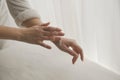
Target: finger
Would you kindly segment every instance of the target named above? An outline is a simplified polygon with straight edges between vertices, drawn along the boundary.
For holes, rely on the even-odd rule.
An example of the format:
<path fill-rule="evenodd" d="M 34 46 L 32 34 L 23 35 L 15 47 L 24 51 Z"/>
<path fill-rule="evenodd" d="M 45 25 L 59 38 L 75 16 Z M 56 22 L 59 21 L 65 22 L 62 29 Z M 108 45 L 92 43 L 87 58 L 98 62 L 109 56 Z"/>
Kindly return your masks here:
<path fill-rule="evenodd" d="M 84 60 L 84 56 L 83 51 L 79 46 L 77 49 L 76 47 L 76 51 L 80 54 L 80 58 L 83 62 Z"/>
<path fill-rule="evenodd" d="M 70 49 L 65 45 L 63 45 L 64 50 L 63 48 L 63 50 L 73 56 L 78 56 L 78 54 Z"/>
<path fill-rule="evenodd" d="M 38 42 L 38 44 L 48 49 L 52 49 L 50 48 L 52 47 L 42 42 Z"/>
<path fill-rule="evenodd" d="M 50 33 L 52 34 L 50 35 L 57 36 L 64 36 L 64 33 L 63 32 L 59 32 L 55 31 Z"/>
<path fill-rule="evenodd" d="M 55 41 L 55 36 L 50 36 L 49 39 L 51 41 Z"/>
<path fill-rule="evenodd" d="M 54 37 L 50 36 L 52 37 L 48 36 L 42 36 L 41 38 L 44 40 L 50 40 Z"/>
<path fill-rule="evenodd" d="M 73 57 L 72 62 L 74 65 L 77 60 L 79 56 L 75 56 L 77 57 Z M 72 48 L 75 52 L 79 55 L 78 51 L 76 49 Z"/>
<path fill-rule="evenodd" d="M 64 33 L 60 32 L 53 32 L 43 31 L 45 37 L 46 36 L 64 36 Z"/>
<path fill-rule="evenodd" d="M 67 45 L 66 48 L 66 52 L 67 52 L 73 56 L 72 63 L 75 64 L 75 62 L 76 62 L 78 58 L 78 54 L 74 51 L 70 50 L 72 49 L 67 48 Z"/>
<path fill-rule="evenodd" d="M 58 32 L 54 31 L 53 33 L 52 31 L 52 35 L 60 36 L 64 36 L 64 33 L 62 32 Z"/>
<path fill-rule="evenodd" d="M 41 38 L 44 40 L 56 41 L 55 40 L 55 36 L 42 36 Z"/>
<path fill-rule="evenodd" d="M 42 32 L 44 33 L 43 36 L 52 36 L 52 32 L 44 31 Z"/>
<path fill-rule="evenodd" d="M 60 28 L 52 27 L 48 26 L 50 27 L 44 27 L 44 30 L 49 31 L 61 31 L 61 29 Z"/>
<path fill-rule="evenodd" d="M 83 62 L 84 60 L 84 56 L 83 51 L 79 45 L 75 44 L 73 48 L 75 52 L 76 52 L 81 55 L 80 56 L 80 57 Z"/>
<path fill-rule="evenodd" d="M 61 40 L 61 37 L 59 36 L 50 36 L 49 39 L 50 40 L 54 42 L 57 42 Z"/>
<path fill-rule="evenodd" d="M 78 57 L 78 56 L 75 57 L 73 57 L 72 62 L 74 65 L 76 61 L 77 61 Z"/>
<path fill-rule="evenodd" d="M 82 49 L 80 52 L 80 57 L 83 62 L 84 60 L 84 54 Z"/>
<path fill-rule="evenodd" d="M 49 22 L 41 24 L 41 26 L 47 26 L 51 23 Z"/>
<path fill-rule="evenodd" d="M 53 42 L 57 42 L 60 41 L 61 37 L 57 36 L 54 36 L 54 39 L 52 39 Z"/>

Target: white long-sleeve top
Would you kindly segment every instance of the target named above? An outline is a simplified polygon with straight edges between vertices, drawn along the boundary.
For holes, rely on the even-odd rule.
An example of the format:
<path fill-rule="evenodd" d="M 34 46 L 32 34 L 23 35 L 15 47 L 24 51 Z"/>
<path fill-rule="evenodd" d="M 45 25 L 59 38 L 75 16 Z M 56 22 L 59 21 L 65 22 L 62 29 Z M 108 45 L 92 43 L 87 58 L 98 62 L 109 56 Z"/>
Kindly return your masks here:
<path fill-rule="evenodd" d="M 3 25 L 5 22 L 8 16 L 7 12 L 8 14 L 8 10 L 9 11 L 15 21 L 18 26 L 21 26 L 22 22 L 28 19 L 33 18 L 35 17 L 40 18 L 38 13 L 33 9 L 31 7 L 29 3 L 28 4 L 28 0 L 0 0 L 0 25 Z"/>
<path fill-rule="evenodd" d="M 0 25 L 11 26 L 15 26 L 15 28 L 17 23 L 18 26 L 23 26 L 21 25 L 23 22 L 24 21 L 28 19 L 33 18 L 35 17 L 40 18 L 38 13 L 33 9 L 31 7 L 28 2 L 28 0 L 0 0 Z M 5 40 L 1 40 L 0 38 L 0 49 L 6 46 L 8 46 L 6 43 L 5 45 L 6 41 Z M 13 19 L 11 17 L 12 15 Z M 16 24 L 15 23 L 16 21 Z"/>

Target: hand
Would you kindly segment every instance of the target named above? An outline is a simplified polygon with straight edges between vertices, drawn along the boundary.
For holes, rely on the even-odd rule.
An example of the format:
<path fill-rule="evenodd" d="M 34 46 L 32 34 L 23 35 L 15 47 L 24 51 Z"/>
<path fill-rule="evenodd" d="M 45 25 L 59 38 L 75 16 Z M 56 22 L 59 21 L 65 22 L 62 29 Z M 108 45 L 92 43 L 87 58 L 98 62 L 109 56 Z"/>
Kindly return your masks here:
<path fill-rule="evenodd" d="M 20 40 L 21 41 L 29 43 L 34 44 L 40 45 L 46 48 L 51 49 L 51 46 L 48 45 L 42 42 L 45 40 L 50 40 L 55 36 L 62 36 L 65 34 L 61 32 L 61 29 L 49 26 L 48 27 L 49 23 L 46 23 L 44 24 L 33 26 L 29 28 L 21 28 L 21 32 L 22 34 Z"/>
<path fill-rule="evenodd" d="M 83 56 L 83 52 L 81 48 L 76 42 L 76 41 L 72 39 L 62 38 L 60 39 L 54 39 L 56 40 L 52 42 L 61 50 L 68 53 L 73 56 L 72 63 L 74 64 L 76 61 L 79 55 L 81 56 L 81 58 L 82 62 L 84 57 Z"/>

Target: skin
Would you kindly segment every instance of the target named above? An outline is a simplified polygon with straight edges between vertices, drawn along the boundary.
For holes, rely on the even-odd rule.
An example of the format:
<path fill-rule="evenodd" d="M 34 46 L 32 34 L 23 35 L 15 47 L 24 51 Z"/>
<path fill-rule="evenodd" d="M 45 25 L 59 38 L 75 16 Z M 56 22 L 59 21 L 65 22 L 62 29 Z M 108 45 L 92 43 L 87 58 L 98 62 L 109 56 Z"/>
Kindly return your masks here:
<path fill-rule="evenodd" d="M 64 34 L 65 33 L 61 32 L 61 29 L 54 27 L 50 27 L 46 26 L 50 24 L 48 23 L 44 23 L 46 24 L 37 25 L 30 27 L 26 28 L 28 27 L 24 28 L 26 27 L 22 28 L 16 28 L 5 26 L 0 26 L 0 39 L 5 39 L 16 40 L 29 43 L 34 44 L 40 45 L 46 48 L 50 49 L 51 47 L 48 45 L 44 43 L 43 44 L 43 40 L 49 40 L 53 39 L 49 36 L 63 36 Z"/>
<path fill-rule="evenodd" d="M 77 60 L 80 54 L 80 58 L 83 62 L 84 59 L 83 52 L 81 48 L 76 42 L 76 41 L 72 39 L 65 38 L 61 37 L 65 35 L 64 34 L 60 28 L 49 26 L 50 23 L 48 22 L 49 23 L 44 23 L 38 18 L 33 18 L 28 20 L 27 20 L 22 23 L 22 26 L 23 24 L 24 28 L 15 28 L 4 26 L 1 25 L 0 28 L 0 39 L 7 39 L 20 41 L 32 44 L 34 44 L 42 46 L 48 49 L 51 49 L 51 46 L 47 44 L 44 43 L 44 40 L 48 40 L 52 42 L 61 50 L 71 55 L 72 57 L 73 55 L 72 63 L 74 64 Z"/>
<path fill-rule="evenodd" d="M 72 62 L 74 65 L 80 55 L 81 62 L 82 61 L 84 61 L 84 56 L 82 48 L 80 47 L 74 39 L 65 38 L 58 36 L 60 37 L 52 36 L 51 41 L 52 42 L 57 46 L 55 47 L 57 47 L 61 50 L 71 55 L 72 56 L 73 56 Z M 30 19 L 24 22 L 23 21 L 23 25 L 28 26 L 29 27 L 35 25 L 44 23 L 39 19 L 37 18 L 32 18 L 34 19 Z"/>
<path fill-rule="evenodd" d="M 59 49 L 71 55 L 72 57 L 73 55 L 72 63 L 74 64 L 77 60 L 80 54 L 80 58 L 83 62 L 83 57 L 84 59 L 82 48 L 78 45 L 76 41 L 72 39 L 64 38 L 63 37 L 59 40 L 55 39 L 57 40 L 53 41 L 53 42 Z"/>
<path fill-rule="evenodd" d="M 47 44 L 46 44 L 42 41 L 47 40 L 53 40 L 53 38 L 49 36 L 64 36 L 64 34 L 65 33 L 61 32 L 61 29 L 53 27 L 47 26 L 50 24 L 48 23 L 44 23 L 46 24 L 37 25 L 27 28 L 22 28 L 20 29 L 20 33 L 22 33 L 20 40 L 21 41 L 29 43 L 34 44 L 40 45 L 46 48 L 51 49 L 51 46 Z"/>

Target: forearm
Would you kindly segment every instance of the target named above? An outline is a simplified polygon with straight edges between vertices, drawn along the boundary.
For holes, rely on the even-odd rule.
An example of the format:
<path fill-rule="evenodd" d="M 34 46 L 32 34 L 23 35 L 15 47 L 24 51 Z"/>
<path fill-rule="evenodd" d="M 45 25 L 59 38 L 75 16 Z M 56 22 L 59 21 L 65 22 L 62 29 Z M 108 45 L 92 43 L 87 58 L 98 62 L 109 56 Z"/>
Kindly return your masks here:
<path fill-rule="evenodd" d="M 0 39 L 4 39 L 15 40 L 19 40 L 21 34 L 19 28 L 8 27 L 4 26 L 0 26 Z"/>
<path fill-rule="evenodd" d="M 42 21 L 38 18 L 31 18 L 33 19 L 29 19 L 23 22 L 22 25 L 23 26 L 27 27 L 31 27 L 37 25 L 41 25 L 42 23 Z"/>

